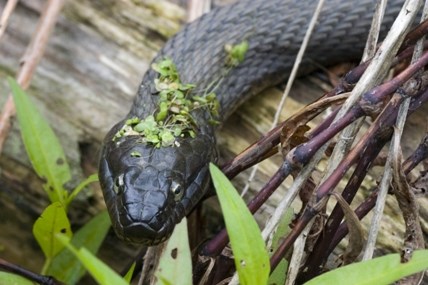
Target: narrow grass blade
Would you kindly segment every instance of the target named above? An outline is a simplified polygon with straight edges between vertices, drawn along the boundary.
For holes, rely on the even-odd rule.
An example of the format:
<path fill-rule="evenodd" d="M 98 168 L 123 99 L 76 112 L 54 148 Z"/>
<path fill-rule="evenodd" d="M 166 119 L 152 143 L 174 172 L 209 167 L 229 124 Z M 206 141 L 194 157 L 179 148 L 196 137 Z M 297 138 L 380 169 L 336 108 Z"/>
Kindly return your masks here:
<path fill-rule="evenodd" d="M 75 232 L 70 242 L 77 248 L 84 247 L 93 254 L 97 253 L 110 227 L 110 220 L 107 211 L 103 211 L 94 217 L 81 228 Z M 47 271 L 47 275 L 53 276 L 57 279 L 60 280 L 66 284 L 77 284 L 81 277 L 86 273 L 86 269 L 73 253 L 65 248 L 54 257 Z"/>
<path fill-rule="evenodd" d="M 91 183 L 98 181 L 99 181 L 98 176 L 98 174 L 93 174 L 89 176 L 83 181 L 73 190 L 69 196 L 66 201 L 66 205 L 68 206 L 73 200 L 85 187 Z"/>
<path fill-rule="evenodd" d="M 108 285 L 112 284 L 119 285 L 127 285 L 128 283 L 119 275 L 115 272 L 107 265 L 87 250 L 86 248 L 82 247 L 78 249 L 73 246 L 70 242 L 70 239 L 64 235 L 59 234 L 55 237 L 74 254 L 83 264 L 88 271 L 100 285 Z"/>
<path fill-rule="evenodd" d="M 281 218 L 278 225 L 277 230 L 273 233 L 272 243 L 270 248 L 270 252 L 273 253 L 276 251 L 281 243 L 281 240 L 289 233 L 291 229 L 290 229 L 289 225 L 294 217 L 294 212 L 292 208 L 286 210 L 285 214 Z M 288 267 L 288 262 L 284 257 L 271 274 L 269 278 L 268 284 L 285 284 L 287 276 L 286 271 L 287 273 Z"/>
<path fill-rule="evenodd" d="M 392 254 L 362 262 L 351 264 L 331 271 L 321 275 L 304 284 L 306 285 L 327 285 L 344 284 L 345 279 L 347 285 L 377 285 L 390 284 L 404 277 L 428 269 L 428 250 L 420 250 L 414 252 L 409 262 L 401 263 L 399 254 Z"/>
<path fill-rule="evenodd" d="M 22 138 L 29 158 L 35 170 L 39 177 L 46 181 L 44 188 L 52 202 L 59 201 L 64 203 L 67 193 L 64 189 L 63 185 L 70 180 L 71 176 L 69 166 L 66 160 L 64 152 L 55 134 L 49 125 L 36 108 L 34 104 L 20 87 L 14 79 L 10 78 L 8 80 L 11 88 L 16 108 L 17 115 L 20 126 Z"/>
<path fill-rule="evenodd" d="M 267 284 L 270 268 L 269 258 L 258 226 L 243 200 L 230 182 L 218 168 L 214 164 L 210 164 L 210 170 L 213 181 L 220 203 L 226 226 L 228 232 L 237 270 L 241 284 L 246 285 L 258 285 Z"/>
<path fill-rule="evenodd" d="M 133 262 L 130 268 L 123 278 L 125 278 L 123 279 L 129 283 L 131 283 L 131 281 L 133 274 L 135 270 L 136 264 L 136 262 Z"/>

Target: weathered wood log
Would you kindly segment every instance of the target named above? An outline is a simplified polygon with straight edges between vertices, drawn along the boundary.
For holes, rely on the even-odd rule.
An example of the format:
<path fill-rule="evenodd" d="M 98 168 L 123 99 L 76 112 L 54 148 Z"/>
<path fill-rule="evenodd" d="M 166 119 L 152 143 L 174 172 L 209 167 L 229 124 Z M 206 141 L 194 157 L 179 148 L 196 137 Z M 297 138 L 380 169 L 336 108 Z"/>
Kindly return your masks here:
<path fill-rule="evenodd" d="M 165 1 L 144 1 L 138 5 L 132 1 L 69 1 L 65 6 L 52 37 L 49 42 L 44 58 L 38 68 L 28 93 L 39 109 L 48 120 L 60 139 L 73 172 L 73 179 L 70 183 L 69 188 L 74 186 L 86 175 L 96 172 L 99 145 L 104 135 L 114 122 L 118 120 L 127 113 L 143 74 L 149 66 L 151 59 L 167 38 L 178 31 L 184 20 L 184 9 Z M 46 196 L 41 189 L 41 180 L 36 177 L 27 158 L 20 136 L 18 124 L 15 119 L 12 131 L 7 140 L 0 161 L 1 172 L 0 185 L 1 220 L 0 241 L 4 248 L 2 256 L 11 261 L 36 270 L 40 270 L 42 256 L 32 236 L 32 224 L 48 203 Z M 19 66 L 19 62 L 34 31 L 43 5 L 43 1 L 21 1 L 12 16 L 5 34 L 1 41 L 0 54 L 0 66 L 2 94 L 0 99 L 2 105 L 8 94 L 6 76 L 14 76 Z M 83 223 L 104 207 L 99 189 L 94 189 L 84 195 L 74 206 L 77 210 L 70 213 L 77 213 L 71 220 L 77 225 Z M 89 204 L 87 196 L 93 197 Z M 6 1 L 0 1 L 3 8 Z"/>
<path fill-rule="evenodd" d="M 76 0 L 67 2 L 49 44 L 44 58 L 38 68 L 28 93 L 55 130 L 65 150 L 74 175 L 70 188 L 85 176 L 96 171 L 99 145 L 104 135 L 112 125 L 127 113 L 144 72 L 148 69 L 151 59 L 167 38 L 179 30 L 185 19 L 185 11 L 171 2 L 151 0 L 139 1 Z M 2 257 L 38 272 L 42 263 L 42 255 L 32 236 L 32 225 L 48 202 L 41 186 L 41 182 L 33 172 L 20 138 L 19 127 L 16 120 L 0 158 L 0 241 Z M 225 158 L 239 152 L 269 129 L 281 95 L 280 91 L 272 89 L 244 104 L 219 133 L 220 150 Z M 8 89 L 5 77 L 14 75 L 34 29 L 44 2 L 26 0 L 20 2 L 0 43 L 0 79 L 1 88 L 0 105 L 4 102 Z M 386 230 L 381 233 L 379 247 L 389 250 L 396 250 L 402 243 L 403 224 L 394 199 L 389 199 L 388 204 L 390 215 L 384 219 Z M 94 187 L 76 202 L 71 212 L 74 226 L 79 226 L 105 206 L 98 188 Z M 296 83 L 292 94 L 300 101 L 288 100 L 283 116 L 287 116 L 323 92 L 309 80 L 304 78 Z M 107 239 L 108 246 L 102 252 L 102 256 L 117 269 L 121 268 L 126 255 L 132 256 L 133 246 L 125 246 L 112 235 Z M 409 121 L 406 138 L 406 150 L 410 151 L 419 141 L 427 115 L 422 110 Z M 252 185 L 252 189 L 259 189 L 272 173 L 276 171 L 281 159 L 279 155 L 261 164 L 260 171 Z M 259 216 L 262 221 L 271 213 L 288 183 L 284 183 L 281 190 L 272 197 Z M 423 230 L 428 233 L 428 216 L 427 207 L 422 206 Z M 234 180 L 240 188 L 246 181 L 249 170 Z M 426 206 L 428 202 L 424 199 L 420 201 Z M 0 0 L 1 6 L 5 5 L 5 0 Z"/>

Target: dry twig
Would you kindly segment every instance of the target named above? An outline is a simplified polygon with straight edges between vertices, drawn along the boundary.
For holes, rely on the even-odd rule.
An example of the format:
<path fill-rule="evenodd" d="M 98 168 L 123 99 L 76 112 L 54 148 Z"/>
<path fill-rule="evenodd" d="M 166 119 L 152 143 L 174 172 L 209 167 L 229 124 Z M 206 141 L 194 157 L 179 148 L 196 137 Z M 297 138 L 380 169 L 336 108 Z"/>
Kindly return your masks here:
<path fill-rule="evenodd" d="M 8 21 L 10 16 L 14 10 L 18 1 L 19 0 L 8 0 L 4 8 L 3 12 L 1 16 L 0 23 L 0 40 L 6 29 Z"/>

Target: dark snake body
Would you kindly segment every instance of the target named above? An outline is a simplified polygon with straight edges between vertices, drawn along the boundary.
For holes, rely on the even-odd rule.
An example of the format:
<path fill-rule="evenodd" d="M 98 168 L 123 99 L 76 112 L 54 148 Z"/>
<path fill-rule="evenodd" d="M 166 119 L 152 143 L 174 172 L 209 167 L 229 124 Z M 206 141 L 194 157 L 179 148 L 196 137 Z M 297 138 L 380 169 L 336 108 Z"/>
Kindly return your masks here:
<path fill-rule="evenodd" d="M 221 79 L 221 83 L 215 91 L 221 106 L 221 121 L 225 119 L 245 100 L 264 89 L 280 82 L 287 78 L 315 8 L 317 0 L 253 0 L 239 2 L 233 5 L 215 9 L 189 25 L 169 40 L 153 61 L 158 60 L 167 56 L 176 64 L 182 82 L 195 84 L 200 92 Z M 189 213 L 205 194 L 209 185 L 208 163 L 216 159 L 214 127 L 207 123 L 208 115 L 199 110 L 193 114 L 197 121 L 199 128 L 196 138 L 177 138 L 179 146 L 157 148 L 141 142 L 139 136 L 127 136 L 115 141 L 111 139 L 123 125 L 124 120 L 115 125 L 105 138 L 100 161 L 99 176 L 106 204 L 116 233 L 125 240 L 151 245 L 160 243 L 169 237 L 176 223 Z M 313 63 L 328 65 L 360 57 L 365 44 L 376 0 L 327 0 L 312 36 L 300 69 L 301 75 L 314 69 Z M 130 112 L 125 119 L 135 117 L 143 118 L 155 112 L 159 98 L 153 83 L 158 74 L 150 68 L 145 75 Z M 224 76 L 227 54 L 224 49 L 225 44 L 237 44 L 245 40 L 250 44 L 244 61 Z M 390 0 L 383 22 L 384 30 L 391 25 L 404 0 Z M 140 153 L 141 157 L 132 156 L 133 151 Z"/>

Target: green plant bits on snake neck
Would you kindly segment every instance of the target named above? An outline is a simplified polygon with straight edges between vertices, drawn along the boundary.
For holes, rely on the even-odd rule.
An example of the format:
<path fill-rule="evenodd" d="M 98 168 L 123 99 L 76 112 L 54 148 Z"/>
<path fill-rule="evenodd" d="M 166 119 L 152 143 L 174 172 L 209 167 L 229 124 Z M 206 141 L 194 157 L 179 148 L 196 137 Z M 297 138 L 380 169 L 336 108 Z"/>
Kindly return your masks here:
<path fill-rule="evenodd" d="M 219 105 L 214 93 L 212 92 L 205 96 L 191 95 L 196 85 L 192 84 L 185 84 L 181 82 L 179 74 L 173 60 L 166 58 L 152 64 L 151 68 L 159 74 L 159 77 L 154 80 L 155 89 L 159 92 L 159 101 L 156 109 L 154 115 L 150 115 L 143 119 L 135 117 L 127 120 L 123 126 L 116 134 L 113 138 L 114 141 L 124 136 L 135 135 L 141 136 L 143 143 L 153 144 L 156 147 L 180 146 L 176 141 L 176 138 L 185 136 L 194 137 L 198 127 L 191 114 L 195 109 L 202 109 L 206 111 L 210 114 L 212 123 L 217 121 L 213 118 L 218 116 L 218 111 Z"/>
<path fill-rule="evenodd" d="M 189 213 L 207 192 L 210 180 L 208 169 L 209 162 L 217 160 L 215 126 L 209 122 L 213 119 L 223 122 L 248 98 L 271 86 L 278 84 L 287 78 L 317 3 L 310 0 L 241 0 L 231 5 L 216 8 L 199 19 L 187 25 L 176 35 L 170 38 L 154 59 L 152 67 L 145 74 L 129 113 L 109 131 L 103 143 L 99 168 L 99 177 L 114 230 L 123 239 L 150 245 L 157 244 L 167 239 L 178 222 Z M 325 2 L 307 48 L 307 54 L 302 60 L 300 74 L 308 73 L 317 66 L 325 66 L 361 58 L 376 2 L 371 0 L 330 0 Z M 389 0 L 383 20 L 383 35 L 398 13 L 404 0 Z M 133 129 L 141 121 L 145 120 L 152 115 L 156 124 L 145 137 Z M 174 195 L 174 189 L 181 189 L 184 193 L 179 197 Z M 226 64 L 230 57 L 234 58 L 239 64 Z M 226 44 L 236 45 L 228 53 L 225 49 Z M 208 95 L 215 92 L 216 100 L 211 102 Z M 165 130 L 170 130 L 175 142 L 170 143 L 171 136 Z M 115 181 L 124 181 L 119 186 L 115 189 Z M 139 152 L 141 156 L 131 156 L 132 152 Z M 139 118 L 128 125 L 125 121 Z M 168 142 L 162 145 L 162 137 Z"/>

